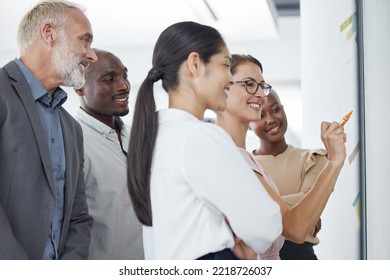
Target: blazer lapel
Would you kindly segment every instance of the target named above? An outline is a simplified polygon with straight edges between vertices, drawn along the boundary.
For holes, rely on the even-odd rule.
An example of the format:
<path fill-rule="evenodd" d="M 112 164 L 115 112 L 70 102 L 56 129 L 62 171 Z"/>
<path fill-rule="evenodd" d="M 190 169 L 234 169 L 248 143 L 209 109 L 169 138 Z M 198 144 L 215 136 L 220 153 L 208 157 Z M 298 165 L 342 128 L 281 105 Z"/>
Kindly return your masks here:
<path fill-rule="evenodd" d="M 72 148 L 70 141 L 70 139 L 76 135 L 71 135 L 70 129 L 67 122 L 63 119 L 65 119 L 63 111 L 60 108 L 59 112 L 60 116 L 60 120 L 62 129 L 63 137 L 64 148 L 66 161 L 65 184 L 64 199 L 64 204 L 65 206 L 64 211 L 68 210 L 67 209 L 67 205 L 69 201 L 69 197 L 71 196 L 72 191 L 71 187 L 67 186 L 68 183 L 71 182 L 70 175 L 70 170 L 72 170 L 71 166 L 73 162 L 72 161 L 72 157 L 70 156 L 72 152 L 71 150 Z"/>
<path fill-rule="evenodd" d="M 36 105 L 29 88 L 28 84 L 23 75 L 18 67 L 15 63 L 11 61 L 4 67 L 7 71 L 9 75 L 13 80 L 12 84 L 14 88 L 16 93 L 19 97 L 23 104 L 25 108 L 32 128 L 35 136 L 41 157 L 42 163 L 49 183 L 52 191 L 53 195 L 55 194 L 54 190 L 55 186 L 51 168 L 51 159 L 49 149 L 45 132 L 43 128 L 41 120 L 37 110 L 36 109 Z"/>

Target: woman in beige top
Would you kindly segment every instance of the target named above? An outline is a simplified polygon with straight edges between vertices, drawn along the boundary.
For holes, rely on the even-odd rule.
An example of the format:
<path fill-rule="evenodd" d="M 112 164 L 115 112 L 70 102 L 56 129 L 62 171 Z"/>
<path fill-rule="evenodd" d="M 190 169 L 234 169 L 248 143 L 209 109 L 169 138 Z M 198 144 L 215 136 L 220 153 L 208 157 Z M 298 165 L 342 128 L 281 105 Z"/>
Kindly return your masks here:
<path fill-rule="evenodd" d="M 256 159 L 275 182 L 283 199 L 289 207 L 295 206 L 313 187 L 318 176 L 327 162 L 327 155 L 326 150 L 322 149 L 313 150 L 297 148 L 286 143 L 285 134 L 287 130 L 288 123 L 284 108 L 277 93 L 272 89 L 267 98 L 267 103 L 262 107 L 261 119 L 250 124 L 251 128 L 260 140 L 260 147 L 252 152 Z M 286 240 L 280 252 L 281 259 L 317 260 L 317 258 L 312 247 L 320 242 L 316 235 L 321 228 L 321 222 L 320 218 L 316 225 L 307 236 L 304 243 L 299 244 Z"/>

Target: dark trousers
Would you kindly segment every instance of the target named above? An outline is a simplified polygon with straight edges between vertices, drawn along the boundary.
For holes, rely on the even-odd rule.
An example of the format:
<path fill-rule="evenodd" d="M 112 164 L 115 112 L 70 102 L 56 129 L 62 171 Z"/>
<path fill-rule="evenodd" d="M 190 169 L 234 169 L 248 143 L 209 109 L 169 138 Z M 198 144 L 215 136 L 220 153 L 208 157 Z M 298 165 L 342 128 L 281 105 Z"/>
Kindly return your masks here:
<path fill-rule="evenodd" d="M 280 251 L 280 258 L 283 260 L 318 260 L 317 257 L 314 252 L 313 245 L 313 244 L 306 242 L 302 244 L 297 244 L 287 240 L 285 240 L 284 244 Z"/>
<path fill-rule="evenodd" d="M 218 252 L 210 253 L 199 258 L 196 259 L 198 260 L 238 260 L 238 258 L 232 253 L 231 249 L 225 249 L 223 250 Z"/>

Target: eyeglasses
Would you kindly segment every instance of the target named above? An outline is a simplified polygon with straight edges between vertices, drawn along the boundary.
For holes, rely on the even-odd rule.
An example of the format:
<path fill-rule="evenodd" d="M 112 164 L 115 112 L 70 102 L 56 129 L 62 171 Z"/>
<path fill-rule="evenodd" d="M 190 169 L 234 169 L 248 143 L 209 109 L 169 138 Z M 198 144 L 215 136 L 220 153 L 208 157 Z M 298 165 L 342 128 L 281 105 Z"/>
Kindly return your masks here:
<path fill-rule="evenodd" d="M 237 81 L 234 83 L 244 84 L 246 89 L 247 93 L 251 94 L 255 94 L 258 90 L 260 86 L 261 87 L 263 91 L 265 96 L 267 96 L 270 92 L 272 87 L 270 84 L 264 83 L 258 83 L 252 80 L 247 80 L 243 81 Z"/>

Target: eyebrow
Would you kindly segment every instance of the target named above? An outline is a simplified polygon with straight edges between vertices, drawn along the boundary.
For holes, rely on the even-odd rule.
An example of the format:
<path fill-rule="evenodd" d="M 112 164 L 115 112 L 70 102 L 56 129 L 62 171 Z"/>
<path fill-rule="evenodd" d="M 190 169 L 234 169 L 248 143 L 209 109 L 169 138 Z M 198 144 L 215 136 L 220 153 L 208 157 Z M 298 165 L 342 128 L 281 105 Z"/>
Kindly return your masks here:
<path fill-rule="evenodd" d="M 251 80 L 257 82 L 256 79 L 255 79 L 251 77 L 245 77 L 240 80 Z M 259 82 L 260 84 L 265 83 L 265 82 L 264 78 L 263 80 Z"/>
<path fill-rule="evenodd" d="M 282 105 L 276 100 L 272 103 L 270 104 L 269 105 L 267 101 L 266 105 L 267 103 L 267 107 L 265 104 L 263 108 L 264 111 L 264 108 L 268 108 L 270 110 L 275 109 L 273 108 L 277 105 L 278 107 Z"/>
<path fill-rule="evenodd" d="M 112 71 L 108 71 L 103 73 L 102 74 L 101 76 L 103 77 L 115 75 L 119 74 L 115 71 L 111 70 Z M 128 70 L 125 66 L 123 69 L 123 72 L 127 74 L 128 72 Z"/>
<path fill-rule="evenodd" d="M 88 32 L 84 34 L 79 36 L 79 39 L 86 40 L 89 42 L 91 42 L 93 38 L 93 35 L 90 33 Z"/>

